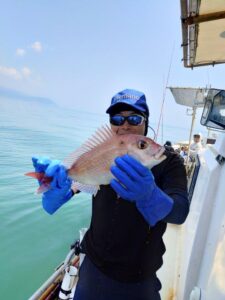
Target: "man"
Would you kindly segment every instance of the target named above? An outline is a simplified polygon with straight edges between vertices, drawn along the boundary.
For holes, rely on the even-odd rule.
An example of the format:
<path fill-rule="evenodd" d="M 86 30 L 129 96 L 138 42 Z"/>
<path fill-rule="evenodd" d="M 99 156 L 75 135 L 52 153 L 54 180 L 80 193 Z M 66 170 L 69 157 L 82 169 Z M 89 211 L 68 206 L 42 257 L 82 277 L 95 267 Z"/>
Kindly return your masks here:
<path fill-rule="evenodd" d="M 180 156 L 185 160 L 187 158 L 188 154 L 188 150 L 187 146 L 183 146 L 181 147 Z"/>
<path fill-rule="evenodd" d="M 167 150 L 175 152 L 174 147 L 173 149 L 171 141 L 166 141 L 164 145 L 164 146 L 166 149 Z"/>
<path fill-rule="evenodd" d="M 135 159 L 128 155 L 116 158 L 115 163 L 111 170 L 115 178 L 111 181 L 110 185 L 102 186 L 93 199 L 91 224 L 82 242 L 82 248 L 86 255 L 79 273 L 79 279 L 74 299 L 79 300 L 160 300 L 159 291 L 162 285 L 156 276 L 156 271 L 162 266 L 162 259 L 165 249 L 162 238 L 168 222 L 181 225 L 186 219 L 189 208 L 187 196 L 187 187 L 185 170 L 182 162 L 175 153 L 166 150 L 167 159 L 150 171 Z M 113 96 L 110 107 L 106 111 L 109 115 L 112 130 L 118 135 L 130 133 L 147 135 L 149 112 L 144 93 L 133 90 L 125 90 Z M 58 162 L 42 159 L 32 158 L 36 171 L 45 171 L 47 176 L 53 176 L 52 189 L 43 195 L 43 207 L 51 214 L 72 197 L 73 193 L 70 188 L 72 182 L 67 176 L 65 169 Z"/>
<path fill-rule="evenodd" d="M 201 138 L 200 134 L 194 134 L 193 137 L 194 141 L 190 146 L 190 156 L 195 157 L 196 157 L 196 156 L 202 149 Z"/>

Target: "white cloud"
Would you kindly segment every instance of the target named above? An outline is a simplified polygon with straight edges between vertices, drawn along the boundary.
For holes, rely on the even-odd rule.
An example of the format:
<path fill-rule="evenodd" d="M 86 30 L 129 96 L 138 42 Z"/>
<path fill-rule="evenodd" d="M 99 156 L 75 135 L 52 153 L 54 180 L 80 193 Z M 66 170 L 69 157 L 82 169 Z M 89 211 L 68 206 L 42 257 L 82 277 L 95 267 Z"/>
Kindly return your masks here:
<path fill-rule="evenodd" d="M 27 67 L 23 67 L 21 70 L 22 75 L 27 78 L 28 77 L 31 75 L 31 70 Z"/>
<path fill-rule="evenodd" d="M 0 74 L 1 74 L 5 76 L 7 76 L 16 80 L 18 80 L 22 79 L 22 75 L 20 73 L 16 68 L 8 67 L 0 66 Z"/>
<path fill-rule="evenodd" d="M 31 47 L 32 49 L 37 52 L 42 52 L 43 49 L 42 46 L 41 42 L 37 41 L 35 42 L 31 45 Z"/>
<path fill-rule="evenodd" d="M 15 80 L 19 80 L 26 79 L 31 76 L 31 70 L 27 67 L 23 67 L 20 71 L 15 68 L 11 67 L 0 66 L 0 75 L 6 76 L 11 78 Z"/>
<path fill-rule="evenodd" d="M 16 55 L 19 56 L 23 56 L 27 53 L 26 52 L 25 50 L 21 48 L 17 48 L 16 51 Z"/>

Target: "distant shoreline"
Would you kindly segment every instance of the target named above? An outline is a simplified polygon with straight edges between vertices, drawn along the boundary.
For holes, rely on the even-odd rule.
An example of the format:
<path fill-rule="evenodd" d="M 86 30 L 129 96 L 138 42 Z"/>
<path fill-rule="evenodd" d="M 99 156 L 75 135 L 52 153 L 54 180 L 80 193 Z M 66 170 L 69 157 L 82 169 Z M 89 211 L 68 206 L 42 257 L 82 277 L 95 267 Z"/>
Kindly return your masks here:
<path fill-rule="evenodd" d="M 28 102 L 32 102 L 39 103 L 46 105 L 51 105 L 56 106 L 56 103 L 52 100 L 48 98 L 36 96 L 29 95 L 16 90 L 0 87 L 0 98 L 6 98 L 10 99 L 14 101 L 20 100 Z"/>

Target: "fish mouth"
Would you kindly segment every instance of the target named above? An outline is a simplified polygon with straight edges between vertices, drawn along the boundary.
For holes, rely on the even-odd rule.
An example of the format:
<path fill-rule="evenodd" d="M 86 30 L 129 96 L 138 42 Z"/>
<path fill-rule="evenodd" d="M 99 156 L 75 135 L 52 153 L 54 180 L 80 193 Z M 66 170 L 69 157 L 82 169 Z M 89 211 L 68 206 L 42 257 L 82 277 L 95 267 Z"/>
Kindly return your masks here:
<path fill-rule="evenodd" d="M 164 153 L 165 152 L 165 148 L 162 146 L 158 152 L 154 155 L 155 159 L 157 159 L 157 160 L 161 158 L 161 157 Z"/>

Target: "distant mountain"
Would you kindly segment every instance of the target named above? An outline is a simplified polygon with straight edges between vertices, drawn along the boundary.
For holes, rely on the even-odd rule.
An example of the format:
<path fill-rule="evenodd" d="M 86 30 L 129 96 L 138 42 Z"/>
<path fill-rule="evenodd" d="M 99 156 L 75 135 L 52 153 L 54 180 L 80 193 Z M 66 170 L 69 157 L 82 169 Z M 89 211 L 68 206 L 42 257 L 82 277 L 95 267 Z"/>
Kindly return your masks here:
<path fill-rule="evenodd" d="M 56 105 L 55 102 L 48 98 L 35 96 L 28 95 L 16 90 L 10 89 L 3 87 L 0 86 L 0 97 L 6 97 L 15 100 L 22 100 L 31 102 L 35 102 L 47 105 Z"/>

